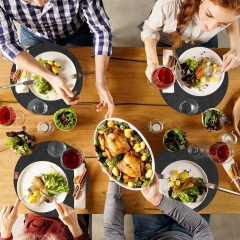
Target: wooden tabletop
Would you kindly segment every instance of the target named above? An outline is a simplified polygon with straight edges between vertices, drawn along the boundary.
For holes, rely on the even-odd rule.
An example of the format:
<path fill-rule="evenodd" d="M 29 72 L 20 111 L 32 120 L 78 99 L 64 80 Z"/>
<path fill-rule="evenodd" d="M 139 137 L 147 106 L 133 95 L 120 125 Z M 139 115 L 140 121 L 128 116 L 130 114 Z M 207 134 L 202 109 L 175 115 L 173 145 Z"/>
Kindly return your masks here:
<path fill-rule="evenodd" d="M 130 122 L 140 130 L 146 138 L 152 149 L 155 157 L 164 150 L 162 143 L 163 132 L 159 134 L 153 134 L 148 131 L 147 126 L 150 121 L 157 118 L 165 122 L 165 129 L 179 126 L 187 132 L 187 139 L 191 142 L 203 142 L 210 144 L 216 141 L 221 133 L 229 132 L 233 130 L 233 124 L 226 124 L 221 131 L 208 133 L 201 123 L 201 115 L 188 116 L 180 113 L 168 106 L 161 96 L 159 91 L 150 89 L 147 84 L 147 80 L 145 75 L 146 63 L 145 50 L 141 47 L 115 47 L 108 68 L 107 79 L 107 83 L 114 99 L 116 106 L 114 117 L 118 117 Z M 57 140 L 63 141 L 73 147 L 80 148 L 84 151 L 86 157 L 86 161 L 89 167 L 90 183 L 87 195 L 86 210 L 81 210 L 77 209 L 77 213 L 89 213 L 98 214 L 103 213 L 108 183 L 108 176 L 102 172 L 97 161 L 93 145 L 93 136 L 95 128 L 100 121 L 104 119 L 105 112 L 96 113 L 96 109 L 99 99 L 95 86 L 95 75 L 87 75 L 83 77 L 83 85 L 81 93 L 81 101 L 78 105 L 72 106 L 76 111 L 78 118 L 77 126 L 71 132 L 63 132 L 57 129 L 51 134 L 47 136 L 36 134 L 38 122 L 45 120 L 52 120 L 52 116 L 40 116 L 32 114 L 21 106 L 16 100 L 11 89 L 0 89 L 0 106 L 8 105 L 24 112 L 26 117 L 24 125 L 27 125 L 27 132 L 36 136 L 38 142 Z M 5 145 L 7 139 L 6 135 L 6 131 L 14 131 L 19 130 L 19 127 L 11 126 L 8 127 L 0 126 L 0 210 L 4 205 L 13 204 L 17 196 L 13 184 L 13 172 L 19 157 L 9 149 Z M 213 213 L 218 214 L 223 213 L 240 214 L 240 197 L 230 194 L 218 191 L 212 202 L 199 213 Z M 126 214 L 137 213 L 160 213 L 157 209 L 145 200 L 140 191 L 131 191 L 123 189 L 125 208 Z M 217 108 L 224 111 L 230 121 L 232 121 L 232 112 L 234 96 L 240 94 L 239 85 L 240 67 L 229 71 L 229 86 L 226 94 L 224 98 Z M 68 49 L 74 54 L 79 61 L 84 73 L 95 71 L 95 65 L 93 53 L 93 49 L 88 47 L 69 47 Z M 0 85 L 4 85 L 9 84 L 9 77 L 12 64 L 6 60 L 0 59 Z M 231 181 L 227 174 L 221 165 L 217 165 L 219 176 L 219 185 L 224 188 L 237 191 L 236 187 Z M 239 142 L 234 146 L 235 154 L 235 161 L 240 164 L 240 149 Z M 229 49 L 213 49 L 221 57 Z M 30 213 L 30 211 L 21 204 L 19 208 L 19 213 Z M 159 62 L 162 63 L 162 48 L 158 49 Z"/>

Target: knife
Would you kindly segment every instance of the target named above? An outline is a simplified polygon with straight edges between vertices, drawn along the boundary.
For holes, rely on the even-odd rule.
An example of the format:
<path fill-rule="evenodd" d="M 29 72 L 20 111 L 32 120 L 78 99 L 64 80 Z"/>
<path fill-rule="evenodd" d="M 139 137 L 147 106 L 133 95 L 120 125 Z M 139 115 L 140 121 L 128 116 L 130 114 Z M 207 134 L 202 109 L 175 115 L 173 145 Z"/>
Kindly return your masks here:
<path fill-rule="evenodd" d="M 178 67 L 181 72 L 181 64 L 180 64 L 178 56 L 175 49 L 172 49 L 173 54 L 177 62 L 176 64 Z"/>
<path fill-rule="evenodd" d="M 203 183 L 203 187 L 204 185 L 205 187 L 218 190 L 230 193 L 237 195 L 240 195 L 240 193 L 226 189 L 220 187 L 215 184 L 211 183 Z"/>
<path fill-rule="evenodd" d="M 8 88 L 19 85 L 30 85 L 35 83 L 39 80 L 30 80 L 26 81 L 19 83 L 12 84 L 3 86 L 0 86 L 0 88 Z"/>

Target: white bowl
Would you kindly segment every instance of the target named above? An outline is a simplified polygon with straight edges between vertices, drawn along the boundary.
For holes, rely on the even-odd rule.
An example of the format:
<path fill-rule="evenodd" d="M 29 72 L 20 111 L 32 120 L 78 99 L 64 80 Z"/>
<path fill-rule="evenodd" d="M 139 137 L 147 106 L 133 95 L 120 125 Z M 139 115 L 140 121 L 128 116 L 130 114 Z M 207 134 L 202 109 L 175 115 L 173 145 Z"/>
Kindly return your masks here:
<path fill-rule="evenodd" d="M 113 120 L 111 121 L 123 122 L 127 123 L 132 130 L 136 131 L 141 138 L 145 143 L 150 153 L 152 161 L 151 164 L 153 172 L 153 173 L 150 179 L 152 180 L 154 176 L 155 168 L 155 162 L 153 154 L 151 148 L 146 139 L 138 129 L 130 123 L 122 119 L 118 118 L 107 118 L 100 122 L 96 128 L 94 134 L 94 145 L 96 144 L 96 140 L 98 136 L 98 128 L 103 122 Z M 113 178 L 116 183 L 125 188 L 131 190 L 140 190 L 144 188 L 146 187 L 140 188 L 142 187 L 137 188 L 129 187 L 128 184 L 121 182 L 118 181 L 115 176 L 110 174 L 108 171 L 107 167 L 105 167 L 99 160 L 99 162 L 101 166 L 105 171 L 104 171 L 108 176 Z M 98 157 L 98 153 L 96 152 L 97 157 Z"/>
<path fill-rule="evenodd" d="M 210 108 L 206 110 L 205 110 L 203 114 L 202 115 L 202 122 L 203 126 L 207 129 L 205 125 L 204 124 L 204 116 L 206 112 L 206 111 L 211 110 L 215 110 L 221 112 L 222 112 L 222 111 L 216 108 Z M 214 130 L 214 129 L 210 131 L 218 131 L 222 129 Z"/>

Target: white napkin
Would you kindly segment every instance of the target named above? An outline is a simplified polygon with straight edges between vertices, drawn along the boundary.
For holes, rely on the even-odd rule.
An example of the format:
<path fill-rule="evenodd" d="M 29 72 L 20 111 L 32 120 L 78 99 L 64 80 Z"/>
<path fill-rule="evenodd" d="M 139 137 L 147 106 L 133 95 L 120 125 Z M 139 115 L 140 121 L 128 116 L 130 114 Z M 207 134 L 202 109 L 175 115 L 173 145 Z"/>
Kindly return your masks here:
<path fill-rule="evenodd" d="M 25 93 L 29 92 L 29 90 L 28 86 L 24 85 L 18 85 L 14 87 L 16 88 L 15 89 L 17 93 Z M 18 83 L 23 82 L 27 80 L 28 80 L 28 72 L 27 75 L 25 78 L 21 78 L 17 81 Z M 16 70 L 19 69 L 17 65 L 16 67 Z"/>
<path fill-rule="evenodd" d="M 86 181 L 83 188 L 83 189 L 80 193 L 78 199 L 74 199 L 74 208 L 81 209 L 85 209 L 86 207 Z M 82 163 L 80 167 L 74 170 L 74 177 L 76 177 L 78 175 L 82 175 L 82 174 L 84 171 L 85 167 L 85 163 Z"/>
<path fill-rule="evenodd" d="M 230 169 L 232 164 L 235 163 L 234 159 L 230 160 L 232 161 L 222 164 L 222 165 L 225 170 L 231 179 L 230 173 L 229 175 L 229 171 Z M 240 192 L 240 187 L 238 185 L 236 181 L 233 181 L 237 187 Z"/>
<path fill-rule="evenodd" d="M 173 54 L 172 50 L 168 50 L 164 49 L 163 52 L 163 65 L 167 65 L 169 57 L 170 56 L 174 55 Z M 161 91 L 164 93 L 174 93 L 174 83 L 172 86 L 164 90 Z"/>

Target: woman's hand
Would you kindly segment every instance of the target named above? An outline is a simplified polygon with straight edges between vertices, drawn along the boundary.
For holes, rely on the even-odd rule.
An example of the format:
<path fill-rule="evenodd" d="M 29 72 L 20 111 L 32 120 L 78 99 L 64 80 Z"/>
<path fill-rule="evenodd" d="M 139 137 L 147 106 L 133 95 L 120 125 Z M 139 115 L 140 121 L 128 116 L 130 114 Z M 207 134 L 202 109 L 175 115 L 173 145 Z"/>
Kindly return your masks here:
<path fill-rule="evenodd" d="M 225 72 L 233 68 L 237 67 L 240 63 L 240 48 L 236 49 L 231 49 L 226 53 L 223 55 L 223 65 L 221 69 L 221 72 Z"/>
<path fill-rule="evenodd" d="M 19 199 L 17 199 L 14 205 L 15 206 L 10 205 L 8 206 L 4 206 L 0 213 L 0 219 L 1 233 L 1 237 L 4 238 L 9 238 L 11 235 L 12 228 L 18 216 L 18 211 L 19 203 L 20 203 Z"/>
<path fill-rule="evenodd" d="M 74 209 L 67 205 L 63 203 L 58 204 L 54 198 L 54 203 L 57 211 L 59 215 L 60 220 L 66 225 L 67 225 L 69 229 L 74 237 L 78 237 L 82 235 L 83 233 L 82 229 L 80 227 L 78 222 L 77 215 Z"/>
<path fill-rule="evenodd" d="M 157 62 L 152 62 L 148 63 L 145 73 L 149 81 L 152 82 L 152 75 L 153 73 L 159 65 L 159 63 Z"/>
<path fill-rule="evenodd" d="M 154 175 L 153 182 L 145 188 L 141 190 L 142 193 L 145 198 L 151 203 L 155 206 L 158 206 L 160 203 L 162 199 L 162 195 L 159 191 L 159 182 L 158 175 L 155 173 Z"/>

